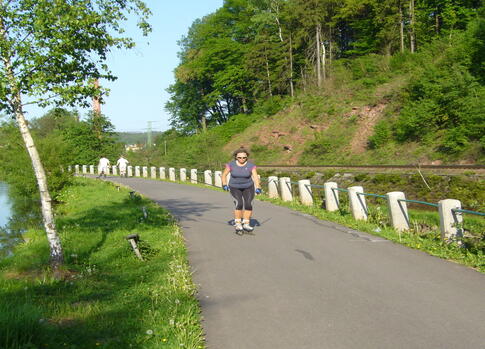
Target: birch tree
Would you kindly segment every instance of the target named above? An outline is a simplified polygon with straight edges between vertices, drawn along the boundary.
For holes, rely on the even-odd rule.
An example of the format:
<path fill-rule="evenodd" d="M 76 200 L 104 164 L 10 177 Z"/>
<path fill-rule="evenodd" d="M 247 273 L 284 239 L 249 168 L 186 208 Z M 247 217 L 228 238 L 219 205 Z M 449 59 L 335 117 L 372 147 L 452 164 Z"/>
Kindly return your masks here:
<path fill-rule="evenodd" d="M 34 103 L 40 106 L 55 105 L 75 105 L 88 106 L 89 102 L 86 97 L 100 96 L 101 91 L 92 84 L 93 79 L 104 78 L 110 80 L 116 79 L 106 66 L 106 55 L 112 48 L 130 48 L 134 46 L 134 42 L 123 34 L 122 24 L 131 15 L 135 15 L 139 20 L 138 25 L 145 35 L 151 30 L 147 22 L 150 12 L 142 0 L 0 0 L 0 111 L 12 116 L 16 121 L 32 163 L 40 193 L 43 222 L 50 248 L 51 268 L 57 272 L 63 261 L 63 254 L 61 242 L 55 224 L 51 199 L 49 192 L 45 170 L 26 121 L 24 109 L 25 105 Z"/>

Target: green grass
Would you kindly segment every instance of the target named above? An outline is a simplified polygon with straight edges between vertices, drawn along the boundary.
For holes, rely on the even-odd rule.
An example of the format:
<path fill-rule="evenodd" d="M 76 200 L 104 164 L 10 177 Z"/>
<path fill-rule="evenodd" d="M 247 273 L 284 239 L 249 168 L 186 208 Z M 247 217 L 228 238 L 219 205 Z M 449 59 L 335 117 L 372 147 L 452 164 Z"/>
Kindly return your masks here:
<path fill-rule="evenodd" d="M 43 232 L 31 230 L 26 234 L 26 242 L 16 248 L 14 256 L 0 261 L 0 348 L 203 348 L 204 344 L 200 322 L 200 310 L 195 295 L 196 289 L 191 279 L 184 243 L 178 226 L 167 212 L 150 201 L 139 196 L 131 199 L 127 189 L 116 190 L 115 186 L 105 182 L 82 179 L 77 179 L 75 184 L 63 192 L 61 198 L 65 202 L 57 210 L 57 223 L 63 244 L 66 262 L 62 281 L 54 279 L 48 268 L 48 246 Z M 146 261 L 141 261 L 136 258 L 124 236 L 134 233 L 138 233 L 141 239 L 139 246 Z M 143 206 L 148 214 L 146 218 L 143 213 Z"/>

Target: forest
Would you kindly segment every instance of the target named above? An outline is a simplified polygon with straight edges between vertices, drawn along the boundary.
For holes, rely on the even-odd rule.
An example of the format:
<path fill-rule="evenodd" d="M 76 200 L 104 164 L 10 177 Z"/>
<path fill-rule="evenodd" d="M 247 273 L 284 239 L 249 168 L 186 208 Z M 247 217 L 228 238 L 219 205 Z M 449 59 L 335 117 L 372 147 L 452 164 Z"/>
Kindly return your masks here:
<path fill-rule="evenodd" d="M 387 111 L 392 117 L 378 121 L 367 145 L 369 149 L 386 146 L 387 142 L 425 142 L 438 137 L 440 141 L 433 145 L 436 151 L 450 155 L 454 161 L 465 151 L 473 148 L 475 162 L 481 158 L 485 145 L 485 12 L 481 1 L 437 0 L 226 0 L 223 6 L 213 13 L 195 21 L 180 42 L 180 63 L 175 71 L 175 83 L 168 88 L 171 97 L 165 106 L 171 115 L 171 125 L 175 129 L 166 133 L 165 140 L 173 138 L 175 132 L 180 140 L 192 135 L 199 135 L 236 117 L 245 127 L 259 118 L 254 115 L 268 117 L 311 98 L 317 99 L 322 111 L 303 110 L 307 115 L 313 112 L 328 115 L 325 111 L 331 103 L 337 104 L 335 116 L 345 101 L 335 101 L 335 95 L 344 90 L 353 90 L 349 99 L 358 99 L 358 90 L 367 91 L 385 84 L 401 80 L 398 87 L 384 102 L 393 105 Z M 245 116 L 250 122 L 241 121 Z"/>

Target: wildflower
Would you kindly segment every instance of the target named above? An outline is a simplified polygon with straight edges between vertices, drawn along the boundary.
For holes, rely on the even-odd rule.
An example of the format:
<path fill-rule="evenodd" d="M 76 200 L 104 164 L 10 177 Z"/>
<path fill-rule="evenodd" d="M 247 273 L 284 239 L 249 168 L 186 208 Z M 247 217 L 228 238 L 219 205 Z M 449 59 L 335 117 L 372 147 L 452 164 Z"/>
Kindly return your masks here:
<path fill-rule="evenodd" d="M 148 335 L 153 335 L 153 330 L 147 330 L 146 333 Z"/>
<path fill-rule="evenodd" d="M 165 342 L 168 340 L 165 338 L 163 338 L 162 341 Z"/>
<path fill-rule="evenodd" d="M 178 299 L 176 299 L 175 302 L 176 304 L 180 304 L 180 300 Z"/>

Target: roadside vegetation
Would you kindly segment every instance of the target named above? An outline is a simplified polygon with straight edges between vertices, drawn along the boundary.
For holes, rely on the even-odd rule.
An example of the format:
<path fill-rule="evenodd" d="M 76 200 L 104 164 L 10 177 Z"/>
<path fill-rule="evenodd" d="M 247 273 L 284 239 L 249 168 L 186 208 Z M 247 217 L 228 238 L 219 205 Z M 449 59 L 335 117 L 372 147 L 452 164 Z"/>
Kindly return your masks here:
<path fill-rule="evenodd" d="M 131 198 L 127 189 L 121 187 L 118 192 L 114 185 L 99 181 L 76 179 L 72 185 L 61 192 L 59 198 L 63 203 L 57 209 L 57 222 L 65 250 L 66 262 L 62 270 L 63 276 L 62 280 L 55 279 L 49 269 L 49 247 L 40 229 L 30 229 L 24 236 L 25 242 L 17 246 L 13 256 L 0 261 L 0 346 L 5 349 L 26 348 L 204 348 L 198 303 L 194 296 L 197 289 L 191 280 L 184 242 L 179 229 L 172 217 L 156 204 L 137 195 Z M 125 237 L 130 234 L 140 234 L 139 246 L 145 261 L 137 259 Z"/>

